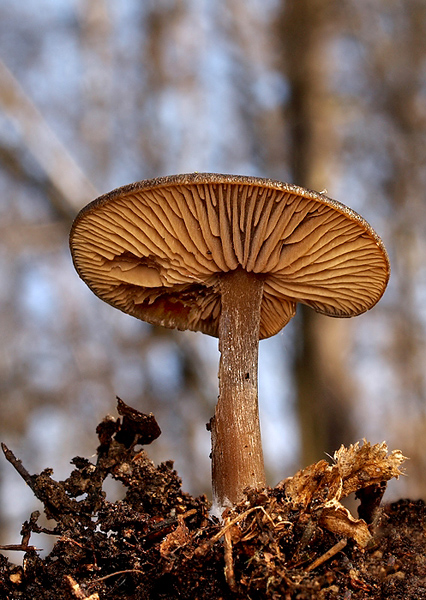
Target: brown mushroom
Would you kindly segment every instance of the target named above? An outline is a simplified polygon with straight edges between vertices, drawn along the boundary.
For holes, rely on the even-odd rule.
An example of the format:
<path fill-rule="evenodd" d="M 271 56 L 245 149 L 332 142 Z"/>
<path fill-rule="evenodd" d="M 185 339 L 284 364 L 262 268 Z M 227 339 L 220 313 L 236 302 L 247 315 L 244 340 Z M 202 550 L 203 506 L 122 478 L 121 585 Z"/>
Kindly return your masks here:
<path fill-rule="evenodd" d="M 218 337 L 221 356 L 219 370 L 220 390 L 215 415 L 211 422 L 213 496 L 219 507 L 240 501 L 245 487 L 265 486 L 265 480 L 258 411 L 257 377 L 258 341 L 278 333 L 295 314 L 296 304 L 301 302 L 326 315 L 337 317 L 351 317 L 367 311 L 380 299 L 387 284 L 390 270 L 387 254 L 381 240 L 365 220 L 349 208 L 319 193 L 272 180 L 238 176 L 194 173 L 138 182 L 118 189 L 95 200 L 80 212 L 71 228 L 70 243 L 74 264 L 80 276 L 100 298 L 123 311 L 152 324 L 203 332 Z"/>

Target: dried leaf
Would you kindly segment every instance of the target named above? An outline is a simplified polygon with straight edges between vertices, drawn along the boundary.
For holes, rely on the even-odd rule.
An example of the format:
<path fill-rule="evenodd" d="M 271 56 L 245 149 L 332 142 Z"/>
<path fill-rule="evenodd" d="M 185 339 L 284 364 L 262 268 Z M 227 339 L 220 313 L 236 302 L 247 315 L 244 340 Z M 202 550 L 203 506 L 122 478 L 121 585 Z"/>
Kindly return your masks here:
<path fill-rule="evenodd" d="M 163 558 L 169 555 L 173 551 L 178 548 L 185 545 L 189 540 L 191 536 L 188 528 L 181 518 L 178 525 L 175 530 L 168 534 L 160 544 L 160 552 Z"/>
<path fill-rule="evenodd" d="M 315 500 L 323 503 L 336 497 L 340 497 L 341 483 L 340 473 L 332 468 L 324 459 L 297 472 L 293 477 L 288 478 L 276 487 L 284 487 L 286 494 L 292 501 L 296 505 L 306 508 Z"/>
<path fill-rule="evenodd" d="M 346 497 L 351 493 L 370 485 L 377 484 L 388 481 L 394 477 L 398 479 L 402 472 L 399 468 L 405 459 L 400 450 L 394 450 L 388 456 L 388 449 L 385 442 L 373 445 L 364 440 L 363 446 L 357 443 L 346 448 L 342 445 L 339 450 L 335 452 L 334 457 L 338 469 L 342 478 L 342 497 Z"/>
<path fill-rule="evenodd" d="M 372 538 L 372 536 L 365 521 L 361 519 L 355 519 L 346 508 L 336 501 L 335 503 L 331 503 L 325 507 L 321 515 L 319 523 L 324 528 L 333 533 L 346 538 L 353 538 L 361 547 L 365 547 Z"/>
<path fill-rule="evenodd" d="M 285 489 L 286 496 L 297 506 L 309 511 L 314 509 L 318 511 L 322 509 L 320 524 L 330 531 L 344 537 L 352 538 L 363 548 L 371 538 L 366 521 L 362 519 L 355 519 L 340 503 L 341 498 L 370 486 L 384 484 L 393 477 L 398 478 L 402 473 L 399 467 L 405 458 L 398 449 L 389 454 L 386 443 L 372 445 L 365 440 L 362 446 L 358 443 L 351 445 L 347 448 L 343 446 L 334 454 L 335 464 L 329 465 L 324 459 L 300 471 L 293 477 L 286 479 L 277 486 Z"/>

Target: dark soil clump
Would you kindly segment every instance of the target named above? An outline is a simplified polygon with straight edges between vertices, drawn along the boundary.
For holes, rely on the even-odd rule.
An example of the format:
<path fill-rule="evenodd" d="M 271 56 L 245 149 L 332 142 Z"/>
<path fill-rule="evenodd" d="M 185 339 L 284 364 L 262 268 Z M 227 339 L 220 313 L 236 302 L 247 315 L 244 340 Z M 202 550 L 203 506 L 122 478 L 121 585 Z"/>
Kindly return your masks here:
<path fill-rule="evenodd" d="M 246 499 L 231 510 L 225 511 L 222 522 L 210 515 L 207 497 L 194 498 L 181 490 L 181 482 L 170 461 L 155 467 L 142 447 L 155 439 L 161 433 L 153 416 L 141 414 L 118 401 L 119 419 L 108 417 L 97 427 L 99 442 L 96 465 L 81 456 L 73 459 L 74 469 L 67 480 L 56 482 L 48 468 L 39 475 L 30 475 L 12 452 L 3 445 L 4 453 L 43 504 L 45 513 L 55 526 L 48 530 L 39 526 L 37 511 L 23 524 L 21 544 L 2 548 L 25 551 L 23 566 L 13 565 L 0 553 L 0 598 L 6 600 L 82 600 L 123 599 L 129 600 L 182 599 L 296 599 L 389 600 L 426 599 L 426 508 L 424 502 L 404 500 L 379 507 L 387 479 L 398 475 L 402 455 L 394 452 L 389 455 L 384 445 L 343 448 L 336 453 L 334 465 L 321 461 L 270 489 L 248 491 Z M 106 500 L 102 485 L 108 476 L 120 481 L 126 489 L 125 499 L 112 503 Z M 41 532 L 56 536 L 56 542 L 49 556 L 41 558 L 30 537 Z M 364 519 L 356 519 L 339 503 L 340 498 L 354 491 L 361 500 L 359 512 Z"/>

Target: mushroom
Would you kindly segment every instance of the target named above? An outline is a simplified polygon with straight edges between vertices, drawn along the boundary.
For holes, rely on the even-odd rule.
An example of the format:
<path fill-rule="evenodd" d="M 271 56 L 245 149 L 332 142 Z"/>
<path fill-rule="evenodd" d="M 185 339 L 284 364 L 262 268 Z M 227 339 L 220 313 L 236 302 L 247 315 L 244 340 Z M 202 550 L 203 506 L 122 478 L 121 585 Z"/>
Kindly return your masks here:
<path fill-rule="evenodd" d="M 122 187 L 98 198 L 81 210 L 74 222 L 70 236 L 70 246 L 76 271 L 96 295 L 116 308 L 152 324 L 183 330 L 199 331 L 220 338 L 219 397 L 214 416 L 211 420 L 213 500 L 220 508 L 241 501 L 245 487 L 265 487 L 265 480 L 258 409 L 257 373 L 258 369 L 258 341 L 278 333 L 294 316 L 297 302 L 304 303 L 320 313 L 335 317 L 349 317 L 361 314 L 375 305 L 383 294 L 390 274 L 389 260 L 382 241 L 366 221 L 352 210 L 320 193 L 268 179 L 229 175 L 194 173 L 142 181 Z"/>

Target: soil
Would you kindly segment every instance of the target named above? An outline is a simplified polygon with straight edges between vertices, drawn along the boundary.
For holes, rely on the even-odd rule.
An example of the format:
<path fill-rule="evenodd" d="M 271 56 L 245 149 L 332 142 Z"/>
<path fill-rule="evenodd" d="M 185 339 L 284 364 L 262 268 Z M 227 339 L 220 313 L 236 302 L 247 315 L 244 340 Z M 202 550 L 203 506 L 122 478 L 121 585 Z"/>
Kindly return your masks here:
<path fill-rule="evenodd" d="M 155 466 L 143 448 L 159 436 L 160 430 L 153 416 L 141 414 L 118 400 L 118 418 L 106 417 L 97 428 L 99 442 L 96 463 L 80 457 L 73 458 L 74 470 L 66 481 L 54 481 L 50 468 L 31 476 L 10 449 L 2 445 L 6 458 L 17 470 L 42 504 L 52 526 L 49 530 L 38 524 L 39 513 L 35 511 L 22 527 L 20 544 L 0 548 L 25 552 L 22 565 L 13 564 L 0 553 L 0 598 L 6 600 L 75 600 L 124 599 L 128 600 L 183 599 L 266 599 L 419 600 L 426 599 L 426 507 L 423 501 L 404 500 L 379 506 L 387 480 L 400 474 L 399 466 L 404 458 L 398 451 L 388 454 L 385 445 L 355 445 L 337 452 L 331 465 L 322 460 L 282 482 L 277 487 L 264 490 L 249 490 L 241 503 L 225 512 L 220 521 L 209 513 L 210 505 L 205 496 L 195 498 L 182 491 L 181 482 L 170 461 Z M 103 484 L 108 476 L 124 484 L 127 493 L 123 499 L 113 503 L 106 499 Z M 51 534 L 56 541 L 51 552 L 43 559 L 32 542 L 40 532 Z M 340 504 L 340 498 L 354 492 L 361 500 L 357 519 Z"/>

